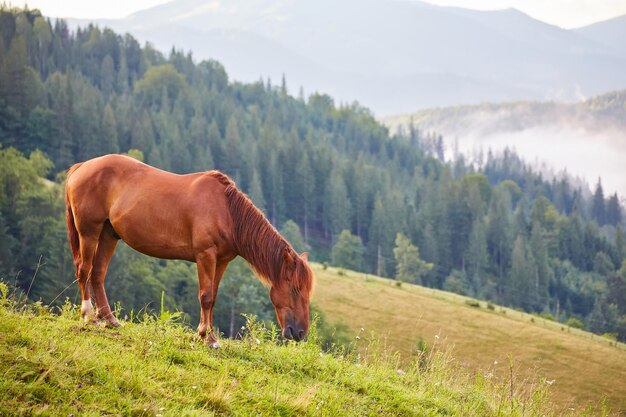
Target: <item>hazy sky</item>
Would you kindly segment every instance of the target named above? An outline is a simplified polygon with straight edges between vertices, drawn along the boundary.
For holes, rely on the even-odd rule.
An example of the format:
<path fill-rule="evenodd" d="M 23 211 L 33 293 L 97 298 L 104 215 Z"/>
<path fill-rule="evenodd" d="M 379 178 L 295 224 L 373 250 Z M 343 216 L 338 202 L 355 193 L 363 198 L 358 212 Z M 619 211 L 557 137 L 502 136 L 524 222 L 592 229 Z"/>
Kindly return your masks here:
<path fill-rule="evenodd" d="M 513 7 L 539 20 L 565 28 L 572 28 L 586 25 L 626 14 L 626 0 L 425 0 L 431 4 L 456 6 L 473 9 L 488 10 L 504 9 Z M 27 0 L 9 0 L 10 5 L 21 6 L 27 4 L 32 8 L 38 8 L 46 15 L 54 17 L 98 18 L 117 18 L 124 17 L 136 11 L 170 1 L 167 0 Z"/>

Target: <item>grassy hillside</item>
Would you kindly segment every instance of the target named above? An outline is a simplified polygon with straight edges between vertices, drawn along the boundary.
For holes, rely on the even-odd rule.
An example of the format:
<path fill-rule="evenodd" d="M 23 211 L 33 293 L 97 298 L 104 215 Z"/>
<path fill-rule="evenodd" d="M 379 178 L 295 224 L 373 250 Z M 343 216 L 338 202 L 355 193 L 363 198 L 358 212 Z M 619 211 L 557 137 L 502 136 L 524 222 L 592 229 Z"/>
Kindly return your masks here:
<path fill-rule="evenodd" d="M 113 329 L 84 324 L 79 320 L 77 308 L 67 303 L 58 315 L 40 307 L 18 308 L 3 296 L 0 301 L 0 416 L 37 415 L 82 416 L 120 415 L 143 416 L 285 415 L 335 416 L 340 415 L 427 416 L 444 415 L 517 416 L 552 415 L 542 386 L 532 390 L 511 384 L 504 380 L 500 383 L 486 374 L 465 372 L 451 364 L 446 355 L 440 352 L 423 355 L 411 364 L 400 364 L 396 356 L 386 354 L 378 341 L 369 342 L 362 352 L 344 355 L 323 353 L 316 344 L 314 332 L 308 342 L 285 344 L 276 339 L 275 334 L 252 322 L 243 340 L 225 340 L 221 349 L 213 350 L 196 340 L 192 330 L 167 320 L 168 314 Z"/>
<path fill-rule="evenodd" d="M 487 307 L 487 303 L 481 301 L 476 308 L 474 300 L 450 293 L 407 284 L 397 287 L 396 282 L 353 272 L 344 272 L 331 268 L 324 270 L 318 266 L 315 270 L 317 280 L 314 301 L 330 318 L 339 318 L 351 327 L 355 333 L 368 335 L 373 334 L 384 339 L 391 349 L 399 351 L 407 362 L 416 354 L 420 343 L 452 351 L 451 355 L 467 369 L 493 375 L 497 380 L 506 381 L 510 374 L 509 360 L 512 360 L 516 384 L 529 384 L 545 378 L 557 410 L 579 413 L 590 404 L 597 404 L 604 398 L 611 409 L 618 414 L 626 413 L 626 346 L 601 337 L 518 311 L 494 306 Z"/>

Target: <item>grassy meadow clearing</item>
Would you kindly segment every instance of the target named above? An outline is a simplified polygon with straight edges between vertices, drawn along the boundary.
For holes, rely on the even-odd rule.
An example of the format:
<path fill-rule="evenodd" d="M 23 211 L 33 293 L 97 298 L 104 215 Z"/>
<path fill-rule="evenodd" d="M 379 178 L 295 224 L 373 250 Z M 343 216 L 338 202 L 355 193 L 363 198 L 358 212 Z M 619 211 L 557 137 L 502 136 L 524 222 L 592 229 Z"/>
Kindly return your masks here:
<path fill-rule="evenodd" d="M 603 337 L 511 309 L 494 306 L 455 294 L 404 283 L 398 287 L 398 282 L 363 274 L 315 265 L 317 282 L 313 300 L 329 318 L 338 318 L 362 338 L 374 335 L 383 340 L 391 351 L 398 351 L 403 361 L 410 361 L 423 346 L 449 351 L 452 358 L 468 370 L 479 371 L 502 381 L 509 379 L 512 369 L 514 385 L 532 385 L 542 381 L 549 389 L 550 397 L 558 411 L 580 413 L 590 405 L 600 414 L 598 406 L 603 399 L 615 415 L 626 414 L 626 346 Z"/>
<path fill-rule="evenodd" d="M 467 416 L 540 416 L 561 415 L 551 405 L 544 385 L 522 386 L 508 380 L 494 378 L 488 373 L 468 371 L 455 364 L 447 353 L 434 350 L 419 355 L 412 361 L 401 361 L 398 356 L 385 349 L 383 340 L 355 339 L 358 348 L 351 351 L 324 352 L 318 345 L 314 327 L 307 341 L 298 344 L 282 342 L 276 332 L 250 320 L 242 340 L 223 340 L 222 349 L 212 349 L 197 340 L 192 329 L 171 320 L 172 315 L 164 311 L 159 316 L 146 316 L 139 322 L 127 322 L 122 328 L 112 329 L 80 322 L 78 307 L 69 303 L 53 312 L 37 304 L 24 306 L 13 303 L 3 295 L 0 300 L 0 416 L 208 416 L 235 415 L 287 416 L 296 415 L 319 416 L 435 416 L 444 415 Z M 566 415 L 595 415 L 595 410 L 589 409 Z"/>
<path fill-rule="evenodd" d="M 607 339 L 509 309 L 503 309 L 457 295 L 362 274 L 314 265 L 317 281 L 313 300 L 329 320 L 346 324 L 354 339 L 349 349 L 322 350 L 314 328 L 306 343 L 283 343 L 275 330 L 250 320 L 242 340 L 223 340 L 221 350 L 210 349 L 197 339 L 192 329 L 171 319 L 171 313 L 143 317 L 138 323 L 126 322 L 123 328 L 111 329 L 81 322 L 77 306 L 68 303 L 61 309 L 49 309 L 39 304 L 24 306 L 8 300 L 3 287 L 0 302 L 0 416 L 52 415 L 75 416 L 123 415 L 136 416 L 289 415 L 478 416 L 623 415 L 625 409 L 626 348 Z"/>

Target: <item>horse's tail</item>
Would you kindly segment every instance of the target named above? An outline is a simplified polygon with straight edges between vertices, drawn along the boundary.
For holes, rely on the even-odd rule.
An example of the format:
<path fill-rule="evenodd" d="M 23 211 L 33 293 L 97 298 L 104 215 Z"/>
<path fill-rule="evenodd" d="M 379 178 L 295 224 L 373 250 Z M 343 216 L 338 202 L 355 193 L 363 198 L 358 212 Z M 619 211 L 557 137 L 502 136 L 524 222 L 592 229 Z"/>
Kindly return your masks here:
<path fill-rule="evenodd" d="M 78 163 L 69 168 L 66 179 L 65 199 L 66 207 L 66 219 L 68 231 L 68 238 L 74 261 L 78 259 L 80 247 L 79 235 L 76 227 L 72 208 L 69 199 L 68 192 L 67 181 L 74 171 L 80 167 L 83 163 Z"/>

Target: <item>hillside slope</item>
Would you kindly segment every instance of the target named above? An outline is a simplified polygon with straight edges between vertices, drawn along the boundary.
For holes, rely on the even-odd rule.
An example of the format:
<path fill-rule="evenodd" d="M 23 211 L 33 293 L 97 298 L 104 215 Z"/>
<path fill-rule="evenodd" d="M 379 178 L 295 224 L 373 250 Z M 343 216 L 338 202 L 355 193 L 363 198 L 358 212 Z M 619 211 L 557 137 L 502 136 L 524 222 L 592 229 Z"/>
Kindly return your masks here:
<path fill-rule="evenodd" d="M 77 308 L 67 304 L 60 315 L 54 315 L 42 308 L 37 312 L 17 311 L 4 299 L 0 303 L 0 416 L 36 415 L 87 416 L 113 415 L 156 416 L 268 415 L 276 416 L 299 415 L 333 416 L 342 415 L 410 416 L 461 415 L 495 416 L 552 415 L 541 390 L 524 394 L 518 387 L 512 393 L 506 383 L 498 385 L 488 376 L 466 374 L 447 363 L 445 355 L 438 354 L 423 356 L 421 364 L 399 366 L 394 357 L 383 353 L 372 344 L 367 355 L 339 357 L 323 353 L 313 341 L 296 344 L 284 344 L 272 338 L 271 333 L 254 324 L 249 326 L 247 336 L 237 341 L 224 341 L 222 349 L 212 350 L 195 339 L 192 331 L 162 319 L 149 318 L 114 330 L 80 323 Z"/>
<path fill-rule="evenodd" d="M 596 404 L 604 397 L 612 410 L 623 414 L 626 410 L 626 346 L 567 326 L 513 310 L 499 307 L 487 308 L 486 302 L 481 302 L 479 308 L 467 305 L 468 298 L 445 292 L 407 284 L 397 287 L 396 282 L 354 272 L 342 273 L 332 268 L 326 270 L 318 266 L 315 270 L 317 280 L 314 301 L 329 317 L 340 318 L 358 334 L 365 335 L 374 334 L 385 339 L 391 350 L 398 350 L 407 361 L 416 353 L 420 343 L 452 350 L 452 356 L 469 369 L 493 374 L 498 378 L 506 379 L 509 374 L 509 357 L 513 361 L 519 383 L 523 384 L 543 377 L 549 382 L 551 395 L 559 410 L 573 410 L 577 415 L 589 404 Z"/>

